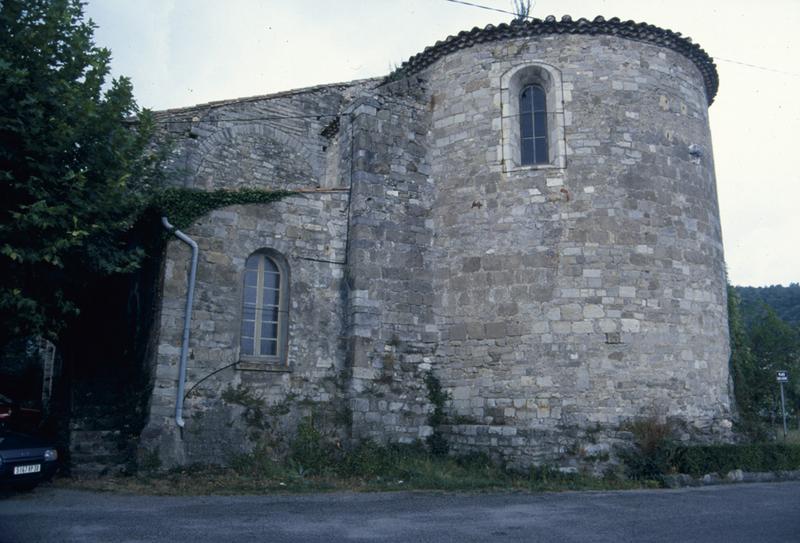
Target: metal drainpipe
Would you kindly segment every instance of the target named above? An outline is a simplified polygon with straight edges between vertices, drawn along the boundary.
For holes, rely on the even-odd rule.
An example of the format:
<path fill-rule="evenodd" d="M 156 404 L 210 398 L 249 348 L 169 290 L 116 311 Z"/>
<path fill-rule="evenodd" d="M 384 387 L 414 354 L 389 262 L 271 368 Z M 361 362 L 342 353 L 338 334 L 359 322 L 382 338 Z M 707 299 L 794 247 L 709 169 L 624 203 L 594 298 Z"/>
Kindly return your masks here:
<path fill-rule="evenodd" d="M 196 274 L 198 259 L 198 247 L 197 243 L 182 232 L 171 225 L 166 217 L 162 217 L 162 223 L 165 228 L 172 233 L 182 241 L 190 246 L 192 251 L 192 257 L 185 309 L 183 334 L 180 358 L 178 388 L 176 400 L 175 415 L 175 421 L 178 427 L 183 428 L 185 423 L 182 416 L 185 384 L 185 378 L 189 345 L 191 319 L 191 315 L 193 303 Z"/>

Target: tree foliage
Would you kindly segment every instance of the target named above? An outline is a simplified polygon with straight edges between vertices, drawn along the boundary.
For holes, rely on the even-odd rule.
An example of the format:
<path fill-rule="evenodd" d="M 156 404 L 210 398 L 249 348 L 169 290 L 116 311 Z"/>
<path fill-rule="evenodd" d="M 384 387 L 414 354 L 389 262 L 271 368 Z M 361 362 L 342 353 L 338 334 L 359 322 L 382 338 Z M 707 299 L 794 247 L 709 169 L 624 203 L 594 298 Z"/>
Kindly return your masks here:
<path fill-rule="evenodd" d="M 0 288 L 0 343 L 12 336 L 40 334 L 56 339 L 69 317 L 79 312 L 74 293 L 87 286 L 95 274 L 107 274 L 134 270 L 141 257 L 141 250 L 126 246 L 125 237 L 146 204 L 158 170 L 158 154 L 147 152 L 154 130 L 149 113 L 139 111 L 134 100 L 130 80 L 121 77 L 106 84 L 111 53 L 93 42 L 94 23 L 85 20 L 80 0 L 6 0 L 0 4 L 0 276 L 4 277 Z"/>
<path fill-rule="evenodd" d="M 748 335 L 744 326 L 740 306 L 740 300 L 734 287 L 728 286 L 728 303 L 729 331 L 731 347 L 731 360 L 730 367 L 735 386 L 734 387 L 735 399 L 742 417 L 750 419 L 756 411 L 754 404 L 755 391 L 754 387 L 757 374 L 755 360 L 751 349 Z"/>
<path fill-rule="evenodd" d="M 757 306 L 740 304 L 737 288 L 729 287 L 729 323 L 732 353 L 731 362 L 736 402 L 746 429 L 757 435 L 766 427 L 776 422 L 780 416 L 780 390 L 776 380 L 776 371 L 789 370 L 790 380 L 785 388 L 788 413 L 796 417 L 800 414 L 800 336 L 797 329 L 784 321 L 773 308 L 763 303 Z"/>
<path fill-rule="evenodd" d="M 753 326 L 750 337 L 758 374 L 754 381 L 755 387 L 758 392 L 755 399 L 755 407 L 762 413 L 769 414 L 770 418 L 780 416 L 780 401 L 779 388 L 776 382 L 776 371 L 781 370 L 788 370 L 792 379 L 785 391 L 787 396 L 787 409 L 791 409 L 793 405 L 800 407 L 800 403 L 796 393 L 796 385 L 792 386 L 800 377 L 798 373 L 800 369 L 800 338 L 797 331 L 780 319 L 777 314 L 772 308 L 768 308 L 765 317 Z"/>
<path fill-rule="evenodd" d="M 764 318 L 767 305 L 771 307 L 783 321 L 795 327 L 800 325 L 800 284 L 793 283 L 788 286 L 776 285 L 764 287 L 735 287 L 741 301 L 743 312 L 746 316 L 744 325 L 749 328 L 756 322 Z"/>

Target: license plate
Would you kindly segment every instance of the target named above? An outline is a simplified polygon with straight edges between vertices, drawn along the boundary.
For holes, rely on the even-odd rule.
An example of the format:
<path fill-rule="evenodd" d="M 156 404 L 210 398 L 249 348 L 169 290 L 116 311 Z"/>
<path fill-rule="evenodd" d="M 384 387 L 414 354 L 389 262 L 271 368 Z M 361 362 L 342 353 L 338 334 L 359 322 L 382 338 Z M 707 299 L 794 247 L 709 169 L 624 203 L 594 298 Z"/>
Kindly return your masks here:
<path fill-rule="evenodd" d="M 41 471 L 41 464 L 35 464 L 31 465 L 26 465 L 18 466 L 14 467 L 14 472 L 13 470 L 14 475 L 19 475 L 32 473 L 36 473 Z"/>

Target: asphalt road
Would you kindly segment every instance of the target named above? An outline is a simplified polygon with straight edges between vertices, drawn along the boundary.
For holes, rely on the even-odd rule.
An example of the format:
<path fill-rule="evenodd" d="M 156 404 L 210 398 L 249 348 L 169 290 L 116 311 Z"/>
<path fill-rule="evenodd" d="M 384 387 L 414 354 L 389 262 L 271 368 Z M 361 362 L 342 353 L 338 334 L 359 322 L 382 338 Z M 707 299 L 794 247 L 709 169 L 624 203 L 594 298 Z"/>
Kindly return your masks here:
<path fill-rule="evenodd" d="M 800 482 L 747 484 L 672 490 L 546 493 L 542 494 L 346 493 L 293 496 L 264 496 L 154 497 L 106 494 L 41 487 L 30 494 L 6 496 L 0 502 L 0 543 L 57 542 L 105 543 L 118 542 L 296 542 L 361 541 L 401 542 L 538 541 L 577 542 L 668 541 L 769 542 L 800 541 Z"/>

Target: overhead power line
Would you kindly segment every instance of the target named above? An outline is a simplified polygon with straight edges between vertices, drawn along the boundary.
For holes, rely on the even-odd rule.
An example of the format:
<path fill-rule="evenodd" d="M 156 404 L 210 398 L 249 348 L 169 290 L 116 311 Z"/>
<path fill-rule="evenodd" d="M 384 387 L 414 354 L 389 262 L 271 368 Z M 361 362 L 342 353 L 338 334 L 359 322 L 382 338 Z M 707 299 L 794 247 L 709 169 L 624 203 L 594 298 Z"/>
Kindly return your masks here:
<path fill-rule="evenodd" d="M 474 3 L 461 0 L 445 0 L 445 1 L 457 4 L 460 4 L 481 9 L 512 15 L 516 17 L 520 17 L 517 13 L 510 11 L 492 7 Z M 527 15 L 526 19 L 532 19 L 533 17 Z"/>
<path fill-rule="evenodd" d="M 257 121 L 301 120 L 308 119 L 319 121 L 329 120 L 348 115 L 342 112 L 332 113 L 323 113 L 300 115 L 264 115 L 241 117 L 201 118 L 203 105 L 198 105 L 188 109 L 181 114 L 185 116 L 179 119 L 163 119 L 155 120 L 155 124 L 188 124 L 213 123 L 243 123 Z M 382 97 L 382 102 L 387 103 L 397 103 L 409 105 L 408 102 L 400 99 L 388 97 Z M 216 109 L 220 106 L 213 103 L 206 106 Z"/>
<path fill-rule="evenodd" d="M 714 61 L 715 60 L 731 63 L 748 67 L 782 74 L 796 77 L 800 77 L 800 73 L 790 72 L 762 66 L 757 65 L 724 58 L 720 57 L 714 57 Z"/>
<path fill-rule="evenodd" d="M 714 60 L 732 63 L 748 67 L 782 74 L 796 77 L 800 77 L 800 73 L 790 72 L 767 67 L 719 57 L 714 57 Z M 462 0 L 444 0 L 447 2 L 460 4 L 481 9 L 513 15 L 519 17 L 517 13 L 510 11 L 475 3 Z M 534 16 L 527 16 L 526 19 L 534 19 Z"/>
<path fill-rule="evenodd" d="M 163 120 L 155 121 L 158 124 L 231 123 L 261 121 L 273 121 L 299 119 L 314 119 L 319 121 L 328 118 L 334 118 L 340 116 L 340 112 L 333 114 L 299 115 L 276 115 L 249 117 L 233 118 L 201 119 L 191 118 Z M 795 77 L 800 77 L 800 73 L 786 71 L 721 57 L 713 57 L 713 60 L 735 64 L 747 67 Z M 462 0 L 443 0 L 450 3 L 464 5 L 466 6 L 510 15 L 520 17 L 517 13 L 511 11 Z M 534 19 L 534 16 L 527 16 L 526 19 Z"/>
<path fill-rule="evenodd" d="M 275 120 L 298 119 L 310 119 L 321 120 L 325 118 L 334 118 L 341 115 L 337 113 L 335 114 L 297 115 L 296 116 L 288 115 L 277 115 L 250 117 L 226 118 L 200 119 L 202 118 L 187 118 L 171 120 L 160 120 L 154 121 L 158 124 L 182 124 L 203 123 L 234 122 L 243 122 L 264 121 Z"/>

